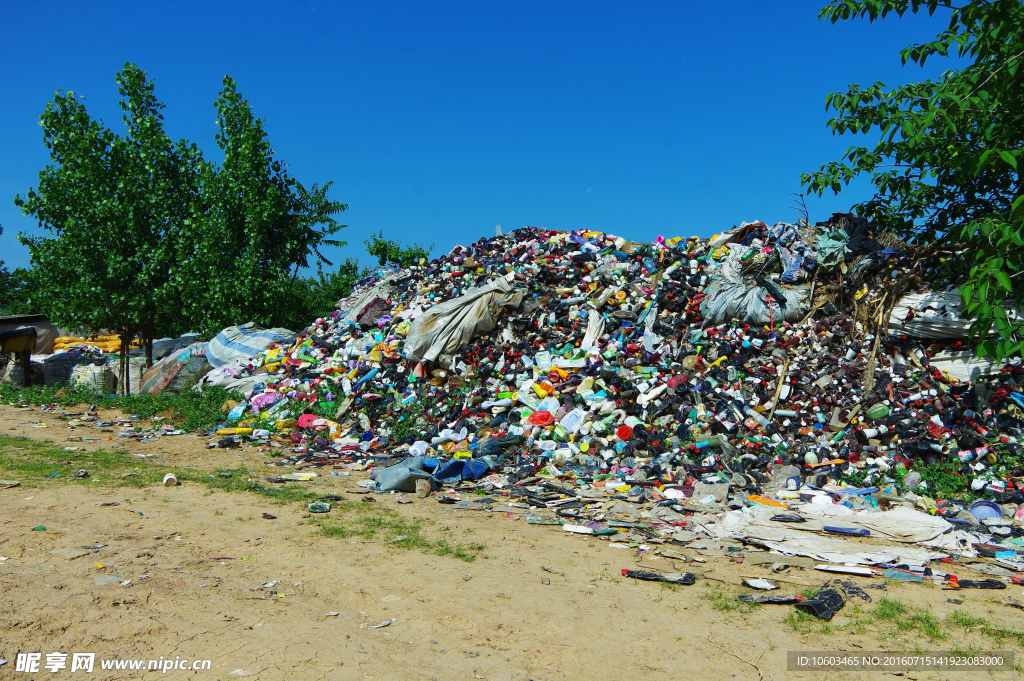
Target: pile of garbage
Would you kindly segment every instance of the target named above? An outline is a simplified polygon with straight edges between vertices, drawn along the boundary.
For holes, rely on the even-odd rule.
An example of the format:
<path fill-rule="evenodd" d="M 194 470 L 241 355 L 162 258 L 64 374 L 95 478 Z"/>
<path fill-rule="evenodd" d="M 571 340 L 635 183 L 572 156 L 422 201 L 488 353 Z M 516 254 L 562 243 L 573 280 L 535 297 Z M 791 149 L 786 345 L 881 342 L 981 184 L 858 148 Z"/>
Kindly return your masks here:
<path fill-rule="evenodd" d="M 330 317 L 318 319 L 294 338 L 252 327 L 224 330 L 232 338 L 247 332 L 248 348 L 204 375 L 198 386 L 220 385 L 245 394 L 209 446 L 232 447 L 251 442 L 282 450 L 279 464 L 296 469 L 288 479 L 310 479 L 323 467 L 370 471 L 364 485 L 372 491 L 420 492 L 453 502 L 451 491 L 481 491 L 514 506 L 553 513 L 583 534 L 616 534 L 620 528 L 598 518 L 647 514 L 643 523 L 624 523 L 637 540 L 684 540 L 699 527 L 705 537 L 783 543 L 801 537 L 788 551 L 838 559 L 845 555 L 818 535 L 872 534 L 914 542 L 917 553 L 854 551 L 849 562 L 927 562 L 923 545 L 968 556 L 1002 540 L 1024 547 L 1024 461 L 1020 445 L 1024 416 L 1024 365 L 974 359 L 956 291 L 948 285 L 953 251 L 905 245 L 854 216 L 839 214 L 819 225 L 747 223 L 710 239 L 674 238 L 639 244 L 605 233 L 524 228 L 454 248 L 443 257 L 406 268 L 382 267 L 363 279 Z M 1024 562 L 1011 546 L 1014 566 Z"/>

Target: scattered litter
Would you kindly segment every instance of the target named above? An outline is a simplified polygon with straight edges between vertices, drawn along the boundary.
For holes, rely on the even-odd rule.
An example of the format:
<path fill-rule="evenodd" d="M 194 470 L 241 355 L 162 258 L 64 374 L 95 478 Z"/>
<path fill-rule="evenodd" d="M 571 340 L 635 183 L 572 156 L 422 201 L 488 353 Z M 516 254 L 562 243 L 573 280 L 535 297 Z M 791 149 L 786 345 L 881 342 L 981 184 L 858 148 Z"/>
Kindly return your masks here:
<path fill-rule="evenodd" d="M 765 591 L 778 589 L 778 586 L 762 578 L 743 578 L 743 583 L 752 588 Z"/>
<path fill-rule="evenodd" d="M 97 586 L 104 586 L 117 583 L 120 584 L 124 578 L 118 575 L 98 574 L 93 575 L 94 584 Z"/>
<path fill-rule="evenodd" d="M 827 621 L 832 619 L 835 613 L 842 608 L 845 603 L 842 595 L 837 591 L 833 589 L 827 589 L 819 592 L 814 597 L 802 600 L 794 605 L 799 609 L 804 610 L 819 618 Z"/>

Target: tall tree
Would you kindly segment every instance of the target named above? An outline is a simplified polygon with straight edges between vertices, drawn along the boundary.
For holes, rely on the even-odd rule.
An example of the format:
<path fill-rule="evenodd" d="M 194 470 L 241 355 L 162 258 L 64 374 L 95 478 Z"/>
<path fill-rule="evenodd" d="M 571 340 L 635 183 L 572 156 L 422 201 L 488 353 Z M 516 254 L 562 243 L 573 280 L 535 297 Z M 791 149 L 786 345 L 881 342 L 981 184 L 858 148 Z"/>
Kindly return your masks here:
<path fill-rule="evenodd" d="M 903 62 L 924 65 L 929 58 L 954 54 L 969 63 L 945 72 L 940 78 L 893 88 L 877 82 L 866 88 L 855 84 L 826 98 L 826 108 L 837 112 L 828 124 L 834 134 L 858 133 L 878 135 L 876 144 L 851 146 L 840 161 L 828 163 L 815 172 L 800 177 L 809 190 L 820 195 L 830 189 L 838 194 L 855 176 L 868 175 L 875 188 L 875 196 L 854 206 L 855 211 L 908 239 L 926 242 L 937 239 L 965 244 L 959 281 L 965 313 L 977 316 L 970 332 L 980 354 L 988 354 L 999 360 L 1024 351 L 1024 322 L 1007 313 L 1012 307 L 1024 308 L 1024 286 L 1013 280 L 1024 271 L 1024 187 L 1018 168 L 1024 146 L 1024 69 L 1024 5 L 1018 0 L 974 0 L 955 7 L 950 0 L 834 0 L 818 16 L 833 22 L 866 17 L 871 23 L 892 14 L 949 12 L 948 28 L 930 42 L 908 46 L 901 53 Z"/>
<path fill-rule="evenodd" d="M 185 312 L 203 332 L 212 333 L 229 324 L 252 320 L 266 325 L 282 318 L 282 308 L 288 305 L 289 282 L 313 259 L 316 264 L 329 263 L 319 250 L 326 246 L 340 246 L 346 243 L 328 238 L 344 227 L 333 217 L 348 208 L 346 204 L 327 198 L 331 182 L 307 189 L 288 174 L 285 164 L 275 157 L 262 119 L 256 117 L 249 103 L 238 91 L 235 81 L 228 75 L 216 103 L 219 130 L 216 140 L 225 157 L 220 167 L 207 166 L 202 177 L 202 210 L 196 212 L 184 229 L 176 277 L 179 287 L 187 291 Z"/>
<path fill-rule="evenodd" d="M 14 200 L 25 214 L 34 216 L 51 237 L 18 236 L 30 249 L 38 297 L 58 324 L 115 330 L 122 340 L 122 380 L 127 381 L 127 348 L 137 333 L 146 339 L 182 330 L 186 320 L 174 313 L 176 292 L 166 273 L 173 265 L 175 234 L 191 206 L 201 159 L 193 145 L 171 143 L 163 128 L 162 104 L 155 98 L 153 84 L 135 64 L 127 64 L 116 76 L 127 133 L 122 137 L 89 116 L 81 97 L 58 91 L 41 116 L 44 140 L 52 161 L 39 174 L 39 186 Z"/>

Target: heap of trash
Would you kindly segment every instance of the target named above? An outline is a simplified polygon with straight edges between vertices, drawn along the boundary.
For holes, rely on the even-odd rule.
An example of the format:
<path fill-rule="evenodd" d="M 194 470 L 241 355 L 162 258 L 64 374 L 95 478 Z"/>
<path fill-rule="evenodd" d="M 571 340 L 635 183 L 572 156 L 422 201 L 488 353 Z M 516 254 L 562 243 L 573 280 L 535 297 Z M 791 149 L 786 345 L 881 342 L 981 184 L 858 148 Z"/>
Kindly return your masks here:
<path fill-rule="evenodd" d="M 280 454 L 277 464 L 292 470 L 273 481 L 312 479 L 339 468 L 366 473 L 361 485 L 373 492 L 409 492 L 470 508 L 519 508 L 532 520 L 632 546 L 720 546 L 730 541 L 846 567 L 855 574 L 881 570 L 941 579 L 945 573 L 925 566 L 945 557 L 988 557 L 990 574 L 1006 577 L 1024 569 L 1024 462 L 1020 442 L 1024 420 L 1024 365 L 975 358 L 950 272 L 956 253 L 940 246 L 910 246 L 851 215 L 837 214 L 823 224 L 746 223 L 711 238 L 672 238 L 642 244 L 594 230 L 569 232 L 526 227 L 455 248 L 433 261 L 377 268 L 334 311 L 298 334 L 248 325 L 227 329 L 202 350 L 209 367 L 195 381 L 244 394 L 209 445 L 228 448 L 253 443 Z M 192 345 L 153 368 L 166 374 L 169 361 L 185 372 L 198 353 Z"/>

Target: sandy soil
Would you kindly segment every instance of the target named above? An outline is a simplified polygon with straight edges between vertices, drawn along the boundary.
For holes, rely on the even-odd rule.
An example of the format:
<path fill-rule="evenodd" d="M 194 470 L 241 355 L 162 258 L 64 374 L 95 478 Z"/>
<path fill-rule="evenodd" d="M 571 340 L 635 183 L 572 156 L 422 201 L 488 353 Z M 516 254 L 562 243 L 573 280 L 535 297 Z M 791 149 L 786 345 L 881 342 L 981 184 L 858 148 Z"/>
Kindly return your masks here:
<path fill-rule="evenodd" d="M 487 546 L 473 563 L 364 541 L 315 535 L 303 504 L 278 504 L 257 495 L 214 491 L 197 483 L 140 489 L 55 483 L 0 491 L 0 584 L 1 678 L 37 678 L 13 670 L 17 652 L 96 653 L 98 659 L 210 659 L 210 671 L 168 671 L 167 677 L 207 679 L 529 679 L 826 678 L 825 672 L 786 672 L 787 650 L 941 650 L 967 639 L 930 642 L 914 631 L 900 632 L 877 621 L 860 630 L 851 623 L 875 605 L 848 603 L 827 628 L 816 621 L 805 635 L 782 622 L 793 606 L 762 606 L 749 612 L 717 609 L 710 592 L 741 593 L 740 576 L 772 576 L 767 566 L 734 563 L 729 556 L 704 555 L 705 563 L 681 562 L 610 546 L 609 541 L 570 535 L 559 527 L 527 524 L 520 514 L 452 509 L 431 498 L 398 505 L 396 495 L 376 495 L 375 502 L 425 524 L 425 535 Z M 1004 607 L 1005 600 L 1024 596 L 1019 585 L 1000 592 L 950 592 L 930 584 L 894 586 L 888 594 L 944 618 L 956 608 L 1021 630 L 1024 612 Z M 256 450 L 203 450 L 206 439 L 185 435 L 125 448 L 192 466 L 258 465 L 265 461 Z M 0 407 L 0 433 L 63 441 L 68 433 L 39 413 Z M 618 577 L 622 567 L 690 570 L 700 575 L 696 585 L 675 588 Z M 793 567 L 779 582 L 787 592 L 821 585 L 829 576 Z M 316 489 L 357 499 L 354 477 L 327 479 Z M 93 678 L 154 678 L 159 672 L 100 671 L 98 662 Z M 50 551 L 100 545 L 85 555 L 66 561 Z M 903 678 L 963 678 L 959 673 L 909 672 Z M 827 674 L 828 678 L 874 678 L 882 674 Z M 116 441 L 75 443 L 87 447 L 126 446 Z M 120 580 L 98 587 L 95 578 L 116 574 Z M 974 673 L 971 678 L 1010 678 L 1011 674 Z M 977 638 L 982 649 L 997 649 L 994 642 Z M 33 429 L 29 421 L 44 421 L 52 428 Z M 43 669 L 38 678 L 62 678 Z M 868 590 L 875 602 L 887 592 Z M 965 600 L 961 606 L 946 602 L 952 596 Z M 864 587 L 881 580 L 855 579 Z"/>

